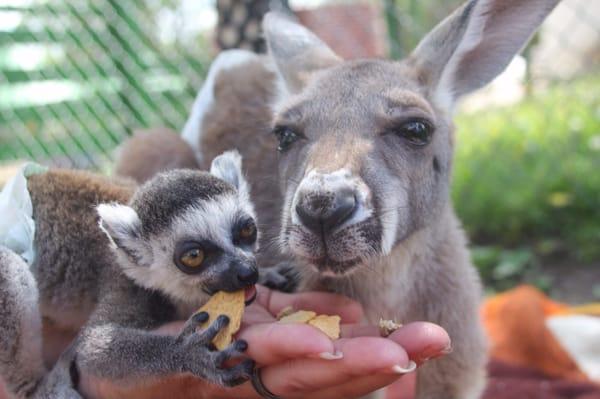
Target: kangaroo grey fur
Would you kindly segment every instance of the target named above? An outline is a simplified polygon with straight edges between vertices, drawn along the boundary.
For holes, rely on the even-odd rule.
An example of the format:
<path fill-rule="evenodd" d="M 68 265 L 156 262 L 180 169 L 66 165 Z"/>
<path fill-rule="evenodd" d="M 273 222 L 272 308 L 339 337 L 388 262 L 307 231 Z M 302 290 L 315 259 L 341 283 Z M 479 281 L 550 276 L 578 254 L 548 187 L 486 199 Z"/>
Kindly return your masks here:
<path fill-rule="evenodd" d="M 467 399 L 480 397 L 485 381 L 486 345 L 478 314 L 481 285 L 466 248 L 466 239 L 449 198 L 454 141 L 452 112 L 459 97 L 487 84 L 504 69 L 559 0 L 473 0 L 464 4 L 426 36 L 409 57 L 402 61 L 370 60 L 342 61 L 315 35 L 281 15 L 268 14 L 264 26 L 270 58 L 256 57 L 214 75 L 214 101 L 203 117 L 198 143 L 191 143 L 206 160 L 226 143 L 243 153 L 250 182 L 263 182 L 278 178 L 278 184 L 253 193 L 259 220 L 273 220 L 273 209 L 282 210 L 276 228 L 264 232 L 262 246 L 278 241 L 284 255 L 293 255 L 301 278 L 301 290 L 320 289 L 345 294 L 362 302 L 371 323 L 382 317 L 407 322 L 425 319 L 445 327 L 452 340 L 453 353 L 418 368 L 417 398 Z M 311 234 L 296 217 L 295 205 L 316 191 L 334 197 L 340 188 L 351 189 L 358 195 L 359 208 L 352 220 L 326 237 Z M 426 119 L 434 128 L 430 143 L 417 150 L 386 129 L 414 117 Z M 271 128 L 285 128 L 300 132 L 288 151 L 277 153 L 277 139 L 269 139 L 265 121 L 270 112 Z M 234 116 L 239 108 L 252 113 L 239 122 Z"/>
<path fill-rule="evenodd" d="M 242 356 L 246 343 L 239 341 L 222 351 L 215 351 L 210 341 L 229 323 L 225 315 L 198 333 L 195 328 L 207 320 L 206 313 L 191 316 L 178 337 L 158 335 L 149 331 L 165 323 L 187 317 L 217 290 L 233 291 L 244 288 L 247 284 L 238 281 L 234 273 L 240 268 L 255 269 L 254 246 L 239 248 L 231 242 L 232 225 L 239 217 L 252 218 L 254 211 L 248 202 L 247 187 L 241 171 L 241 159 L 237 153 L 231 152 L 216 158 L 210 173 L 198 171 L 178 170 L 160 174 L 139 188 L 82 171 L 54 170 L 28 178 L 28 188 L 33 202 L 33 217 L 36 223 L 35 245 L 36 257 L 30 268 L 9 249 L 0 248 L 0 300 L 3 304 L 0 346 L 0 372 L 12 393 L 21 398 L 79 398 L 74 378 L 79 370 L 95 377 L 128 384 L 176 373 L 187 373 L 214 383 L 229 386 L 241 383 L 249 377 L 254 363 L 248 359 L 231 368 L 223 368 L 225 360 Z M 185 274 L 174 266 L 171 246 L 180 238 L 210 240 L 223 249 L 223 254 L 198 274 Z M 42 325 L 81 332 L 48 374 L 42 362 Z"/>

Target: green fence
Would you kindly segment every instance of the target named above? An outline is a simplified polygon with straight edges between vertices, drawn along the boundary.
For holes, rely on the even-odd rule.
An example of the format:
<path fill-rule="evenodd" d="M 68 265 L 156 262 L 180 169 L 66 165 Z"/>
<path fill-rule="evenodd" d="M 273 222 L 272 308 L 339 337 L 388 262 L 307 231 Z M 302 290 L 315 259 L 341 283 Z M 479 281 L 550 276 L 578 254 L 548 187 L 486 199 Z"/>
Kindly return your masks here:
<path fill-rule="evenodd" d="M 68 166 L 97 167 L 110 156 L 112 149 L 135 128 L 154 126 L 181 127 L 197 89 L 201 84 L 208 63 L 207 46 L 202 36 L 170 41 L 160 40 L 156 16 L 176 8 L 179 2 L 173 1 L 101 0 L 51 1 L 0 1 L 0 161 L 21 158 L 29 158 Z"/>

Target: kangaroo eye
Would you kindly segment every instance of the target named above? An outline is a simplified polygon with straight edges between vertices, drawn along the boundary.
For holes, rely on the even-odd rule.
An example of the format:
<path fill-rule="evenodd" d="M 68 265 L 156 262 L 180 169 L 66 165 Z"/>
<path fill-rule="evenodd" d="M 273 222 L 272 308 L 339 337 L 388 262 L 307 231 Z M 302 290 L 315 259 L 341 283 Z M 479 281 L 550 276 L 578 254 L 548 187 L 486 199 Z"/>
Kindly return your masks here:
<path fill-rule="evenodd" d="M 398 128 L 394 129 L 394 133 L 404 139 L 410 144 L 414 146 L 421 147 L 427 145 L 431 139 L 433 131 L 433 127 L 428 121 L 421 119 L 414 119 L 403 123 Z"/>
<path fill-rule="evenodd" d="M 287 151 L 293 143 L 297 141 L 301 137 L 295 131 L 288 127 L 283 126 L 274 128 L 274 133 L 277 138 L 279 142 L 278 151 L 283 152 Z"/>

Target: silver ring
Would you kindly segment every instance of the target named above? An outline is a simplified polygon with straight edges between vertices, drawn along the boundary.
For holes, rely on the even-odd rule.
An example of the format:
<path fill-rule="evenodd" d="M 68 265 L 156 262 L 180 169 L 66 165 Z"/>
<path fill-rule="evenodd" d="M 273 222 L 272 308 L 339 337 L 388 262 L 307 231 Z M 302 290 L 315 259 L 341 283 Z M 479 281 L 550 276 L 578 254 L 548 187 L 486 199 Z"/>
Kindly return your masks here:
<path fill-rule="evenodd" d="M 261 369 L 257 367 L 252 371 L 251 381 L 252 385 L 258 394 L 262 396 L 265 399 L 282 399 L 275 395 L 266 388 L 261 378 Z"/>

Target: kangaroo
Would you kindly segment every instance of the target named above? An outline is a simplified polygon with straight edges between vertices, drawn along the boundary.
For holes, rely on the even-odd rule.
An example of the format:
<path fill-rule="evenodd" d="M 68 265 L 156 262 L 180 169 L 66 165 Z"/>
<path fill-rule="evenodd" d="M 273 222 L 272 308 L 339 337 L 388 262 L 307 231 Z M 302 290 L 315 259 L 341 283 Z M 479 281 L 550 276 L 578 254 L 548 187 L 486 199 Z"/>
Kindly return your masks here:
<path fill-rule="evenodd" d="M 249 179 L 253 184 L 277 180 L 252 193 L 260 221 L 276 224 L 271 230 L 264 229 L 262 248 L 272 248 L 275 242 L 280 255 L 262 257 L 262 263 L 276 263 L 290 256 L 300 277 L 300 290 L 319 289 L 345 294 L 363 303 L 368 321 L 376 322 L 380 317 L 402 321 L 428 320 L 444 327 L 452 338 L 452 352 L 419 368 L 417 376 L 417 398 L 467 399 L 480 397 L 485 381 L 486 343 L 477 311 L 482 288 L 466 247 L 467 240 L 449 198 L 454 142 L 453 111 L 460 97 L 485 85 L 504 70 L 559 0 L 470 0 L 459 8 L 426 35 L 406 60 L 369 60 L 343 61 L 317 36 L 284 16 L 271 13 L 264 18 L 264 31 L 269 50 L 267 57 L 251 56 L 228 64 L 219 71 L 214 71 L 202 90 L 211 92 L 195 133 L 183 135 L 208 160 L 228 146 L 236 147 L 245 157 Z"/>
<path fill-rule="evenodd" d="M 176 169 L 198 169 L 198 162 L 195 154 L 191 147 L 177 133 L 165 128 L 156 128 L 145 130 L 138 130 L 116 150 L 113 174 L 124 178 L 129 178 L 140 184 L 146 182 L 160 172 Z"/>

